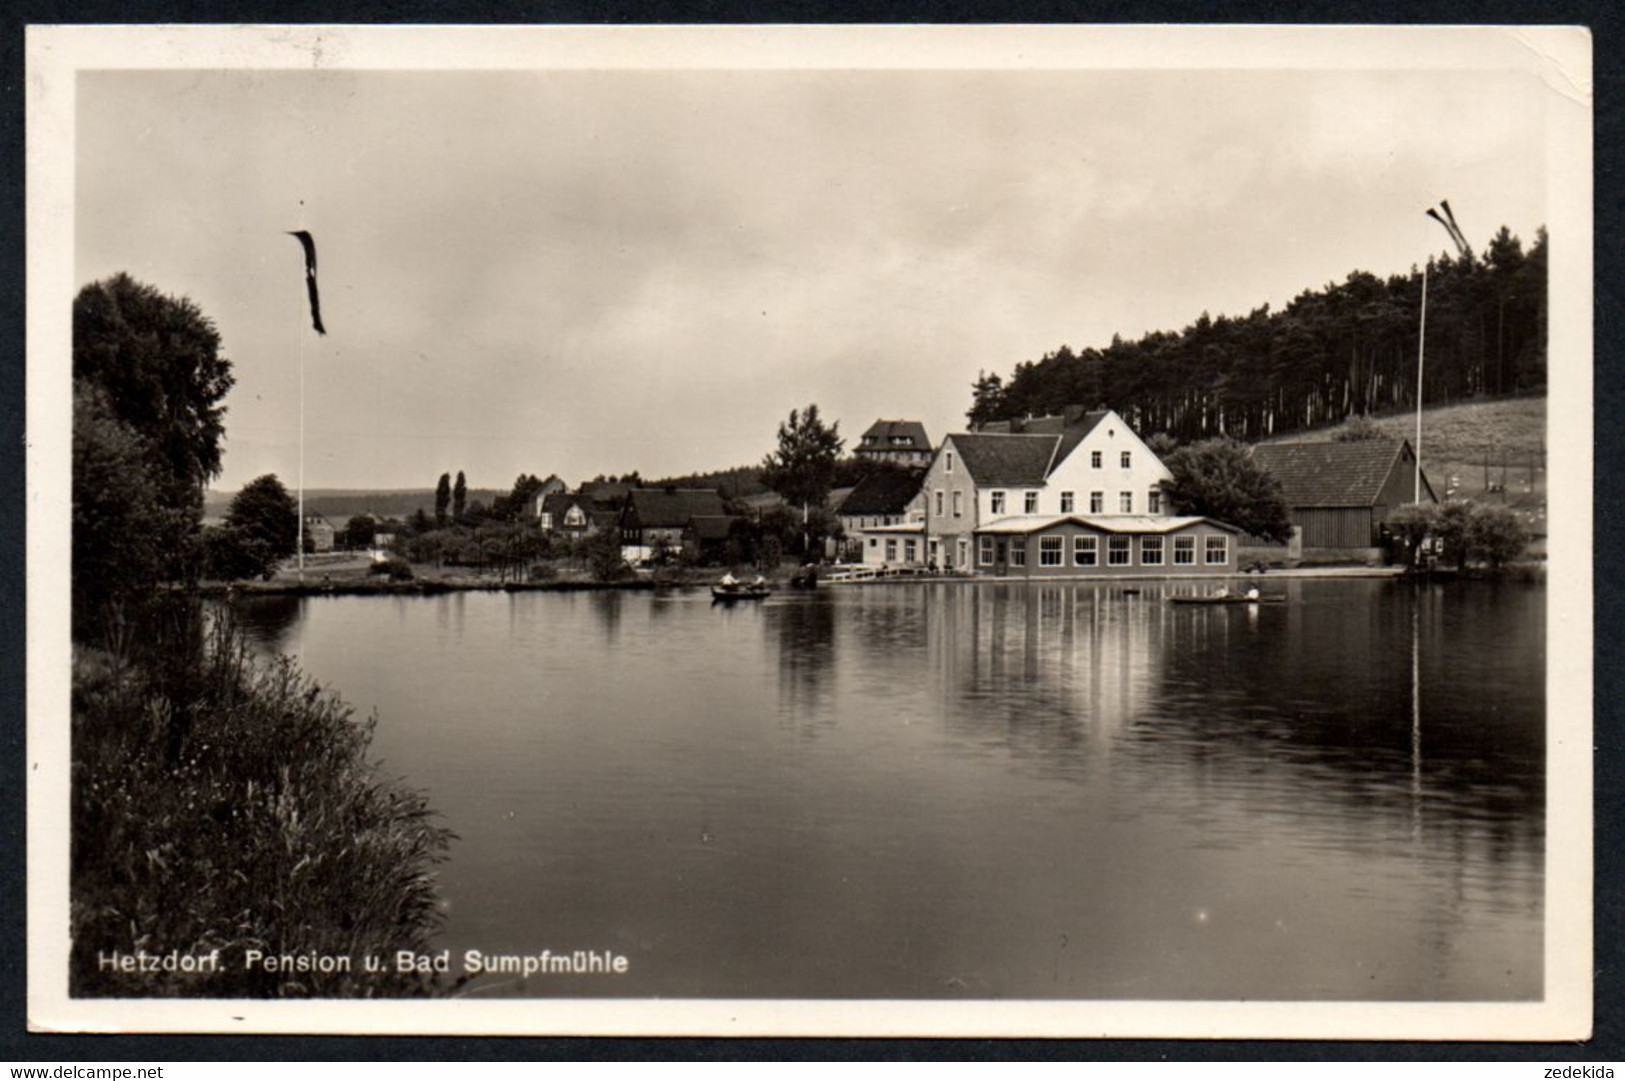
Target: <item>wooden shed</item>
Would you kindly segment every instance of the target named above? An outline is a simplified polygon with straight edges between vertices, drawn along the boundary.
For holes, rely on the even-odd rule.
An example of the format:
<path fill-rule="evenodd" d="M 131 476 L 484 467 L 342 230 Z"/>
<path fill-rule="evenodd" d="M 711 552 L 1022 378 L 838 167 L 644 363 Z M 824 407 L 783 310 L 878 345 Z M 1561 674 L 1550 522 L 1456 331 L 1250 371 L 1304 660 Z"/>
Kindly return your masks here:
<path fill-rule="evenodd" d="M 1384 523 L 1391 512 L 1399 506 L 1416 502 L 1416 458 L 1407 440 L 1376 439 L 1345 442 L 1287 442 L 1257 445 L 1252 457 L 1281 483 L 1293 525 L 1297 528 L 1304 558 L 1333 553 L 1354 557 L 1375 555 L 1384 544 Z M 1423 472 L 1421 480 L 1421 501 L 1438 502 Z"/>

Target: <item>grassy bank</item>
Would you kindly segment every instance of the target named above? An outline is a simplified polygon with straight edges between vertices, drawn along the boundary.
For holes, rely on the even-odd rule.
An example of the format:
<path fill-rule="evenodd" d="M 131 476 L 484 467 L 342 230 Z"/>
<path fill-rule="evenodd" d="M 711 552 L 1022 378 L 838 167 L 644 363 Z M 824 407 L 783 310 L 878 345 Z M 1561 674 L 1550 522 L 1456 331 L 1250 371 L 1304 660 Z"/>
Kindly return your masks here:
<path fill-rule="evenodd" d="M 349 706 L 309 681 L 288 658 L 256 663 L 228 624 L 191 629 L 196 648 L 139 649 L 116 640 L 111 649 L 75 648 L 73 680 L 72 733 L 73 774 L 70 992 L 77 996 L 273 997 L 411 995 L 434 989 L 419 976 L 365 969 L 368 956 L 392 962 L 395 951 L 424 948 L 440 920 L 433 871 L 452 840 L 420 795 L 379 774 L 369 755 L 372 721 L 356 721 Z M 249 961 L 254 951 L 271 958 L 349 958 L 349 962 L 279 972 Z M 167 970 L 163 958 L 212 958 L 202 971 Z M 140 955 L 157 959 L 149 972 Z"/>

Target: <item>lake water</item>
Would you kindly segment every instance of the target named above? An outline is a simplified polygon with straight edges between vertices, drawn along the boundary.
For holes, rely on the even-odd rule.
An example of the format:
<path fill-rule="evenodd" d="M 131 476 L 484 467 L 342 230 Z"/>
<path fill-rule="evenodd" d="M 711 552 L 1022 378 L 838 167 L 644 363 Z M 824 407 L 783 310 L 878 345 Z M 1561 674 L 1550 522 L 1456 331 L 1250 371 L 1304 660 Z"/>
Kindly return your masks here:
<path fill-rule="evenodd" d="M 610 951 L 628 957 L 626 974 L 476 979 L 472 994 L 760 997 L 1506 1000 L 1542 997 L 1545 591 L 1539 586 L 1298 580 L 1265 583 L 1289 603 L 1254 607 L 1171 606 L 1160 585 L 960 583 L 835 587 L 724 607 L 704 593 L 462 593 L 432 597 L 267 598 L 238 605 L 251 630 L 379 722 L 374 752 L 430 799 L 459 837 L 440 876 L 448 914 L 439 947 L 495 953 Z"/>

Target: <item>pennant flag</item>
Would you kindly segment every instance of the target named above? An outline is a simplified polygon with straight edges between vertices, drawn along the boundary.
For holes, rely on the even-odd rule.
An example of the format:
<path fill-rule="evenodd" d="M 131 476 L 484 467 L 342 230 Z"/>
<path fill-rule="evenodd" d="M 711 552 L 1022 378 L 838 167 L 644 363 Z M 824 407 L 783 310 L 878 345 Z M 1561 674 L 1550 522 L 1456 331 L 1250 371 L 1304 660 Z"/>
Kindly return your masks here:
<path fill-rule="evenodd" d="M 1468 247 L 1466 239 L 1455 219 L 1447 200 L 1441 200 L 1441 206 L 1449 222 L 1449 228 L 1458 242 L 1464 249 Z"/>
<path fill-rule="evenodd" d="M 1445 216 L 1441 216 L 1435 208 L 1428 208 L 1425 213 L 1439 223 L 1446 231 L 1461 256 L 1465 259 L 1471 259 L 1471 249 L 1455 222 L 1447 201 L 1442 200 L 1440 204 L 1444 211 Z"/>
<path fill-rule="evenodd" d="M 317 333 L 323 335 L 327 334 L 321 319 L 317 277 L 317 264 L 315 246 L 312 236 L 308 231 L 300 230 L 287 233 L 298 239 L 303 247 L 305 259 L 305 273 L 313 326 Z"/>

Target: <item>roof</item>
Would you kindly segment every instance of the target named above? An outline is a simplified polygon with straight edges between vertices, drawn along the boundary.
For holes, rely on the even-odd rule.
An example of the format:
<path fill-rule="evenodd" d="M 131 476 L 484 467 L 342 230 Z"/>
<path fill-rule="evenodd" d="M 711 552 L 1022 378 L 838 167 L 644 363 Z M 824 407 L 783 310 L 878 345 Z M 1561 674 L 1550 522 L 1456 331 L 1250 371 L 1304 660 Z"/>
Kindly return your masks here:
<path fill-rule="evenodd" d="M 551 514 L 561 519 L 572 505 L 581 505 L 584 511 L 591 504 L 588 500 L 562 492 L 546 493 L 541 499 L 540 513 Z"/>
<path fill-rule="evenodd" d="M 861 534 L 921 534 L 924 530 L 924 522 L 910 522 L 881 526 L 877 526 L 860 528 L 857 532 Z"/>
<path fill-rule="evenodd" d="M 734 522 L 741 519 L 731 515 L 697 515 L 690 518 L 687 527 L 699 540 L 718 540 L 727 538 Z"/>
<path fill-rule="evenodd" d="M 1057 435 L 1030 435 L 970 433 L 955 435 L 951 437 L 969 474 L 978 486 L 1009 485 L 1043 485 L 1061 437 Z"/>
<path fill-rule="evenodd" d="M 902 514 L 921 489 L 924 474 L 917 471 L 897 469 L 876 472 L 864 477 L 839 505 L 839 514 L 847 516 L 878 516 Z"/>
<path fill-rule="evenodd" d="M 1409 443 L 1403 440 L 1374 439 L 1345 442 L 1286 442 L 1255 445 L 1252 458 L 1280 482 L 1287 505 L 1291 507 L 1366 507 L 1376 504 L 1384 485 Z"/>
<path fill-rule="evenodd" d="M 691 518 L 721 516 L 725 514 L 725 507 L 719 492 L 714 489 L 690 489 L 666 488 L 662 489 L 632 489 L 629 494 L 628 509 L 636 518 L 638 526 L 642 528 L 683 528 Z"/>
<path fill-rule="evenodd" d="M 887 420 L 881 419 L 874 422 L 863 435 L 858 449 L 891 449 L 910 448 L 928 452 L 932 447 L 922 422 L 907 420 Z M 907 443 L 894 443 L 894 440 L 907 440 Z"/>
<path fill-rule="evenodd" d="M 1053 464 L 1057 465 L 1068 457 L 1082 442 L 1109 414 L 1109 410 L 1098 410 L 1084 413 L 1063 428 L 1061 444 L 1055 455 Z"/>
<path fill-rule="evenodd" d="M 1071 523 L 1110 533 L 1151 534 L 1166 534 L 1197 524 L 1203 523 L 1232 532 L 1241 532 L 1237 528 L 1214 519 L 1198 516 L 1102 515 L 1024 515 L 1001 518 L 977 527 L 976 533 L 1012 535 L 1025 535 L 1051 528 L 1062 523 Z"/>

